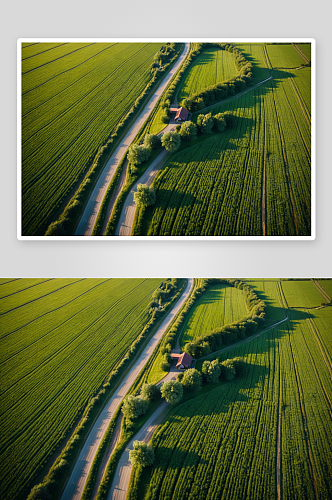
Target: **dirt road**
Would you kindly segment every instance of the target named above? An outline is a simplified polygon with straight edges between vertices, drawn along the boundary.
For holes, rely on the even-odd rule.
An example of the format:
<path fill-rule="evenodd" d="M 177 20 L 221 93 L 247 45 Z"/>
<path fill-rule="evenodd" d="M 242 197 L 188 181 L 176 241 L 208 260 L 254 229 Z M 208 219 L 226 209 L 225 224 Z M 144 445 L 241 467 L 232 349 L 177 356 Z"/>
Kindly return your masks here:
<path fill-rule="evenodd" d="M 159 341 L 169 325 L 188 297 L 193 285 L 193 278 L 189 279 L 186 287 L 182 295 L 173 308 L 168 314 L 144 350 L 135 363 L 130 371 L 125 377 L 101 413 L 90 433 L 77 460 L 62 496 L 60 500 L 78 500 L 81 498 L 90 469 L 96 453 L 106 431 L 108 426 L 116 411 L 122 403 L 123 399 L 138 375 L 149 359 Z"/>
<path fill-rule="evenodd" d="M 133 444 L 136 440 L 148 443 L 151 439 L 154 432 L 163 419 L 163 413 L 169 405 L 165 400 L 160 405 L 146 422 L 140 430 L 129 443 L 126 449 L 122 454 L 118 463 L 110 491 L 107 500 L 125 500 L 126 498 L 131 474 L 132 466 L 129 460 L 129 450 L 133 449 Z"/>
<path fill-rule="evenodd" d="M 145 172 L 135 184 L 129 193 L 126 199 L 123 207 L 121 213 L 119 221 L 116 228 L 115 235 L 120 236 L 129 236 L 131 235 L 136 209 L 136 205 L 134 201 L 134 192 L 137 191 L 137 185 L 141 183 L 146 184 L 150 186 L 158 172 L 163 166 L 166 162 L 168 153 L 164 148 L 161 153 L 158 155 Z"/>
<path fill-rule="evenodd" d="M 177 71 L 183 62 L 189 50 L 190 43 L 186 43 L 183 52 L 171 70 L 165 77 L 160 85 L 147 104 L 134 122 L 130 129 L 112 155 L 100 176 L 94 188 L 86 205 L 82 216 L 75 232 L 75 236 L 91 236 L 101 204 L 106 193 L 108 187 L 123 156 L 141 127 L 152 111 L 157 102 L 170 80 Z"/>

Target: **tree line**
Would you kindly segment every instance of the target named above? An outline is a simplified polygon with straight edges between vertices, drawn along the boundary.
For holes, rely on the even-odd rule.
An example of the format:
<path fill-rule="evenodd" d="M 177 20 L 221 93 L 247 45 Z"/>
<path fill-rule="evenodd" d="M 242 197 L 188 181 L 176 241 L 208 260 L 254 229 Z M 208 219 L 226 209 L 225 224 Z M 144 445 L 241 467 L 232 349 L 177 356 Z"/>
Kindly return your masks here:
<path fill-rule="evenodd" d="M 220 349 L 227 345 L 246 338 L 256 332 L 259 326 L 265 322 L 266 308 L 265 302 L 261 300 L 249 285 L 238 280 L 230 279 L 208 279 L 208 286 L 214 283 L 224 283 L 242 290 L 245 294 L 246 303 L 249 313 L 247 317 L 228 325 L 224 325 L 215 329 L 188 343 L 184 346 L 184 350 L 194 358 L 200 358 Z"/>
<path fill-rule="evenodd" d="M 206 107 L 235 94 L 242 91 L 250 82 L 252 78 L 253 65 L 247 60 L 239 49 L 229 44 L 209 43 L 208 45 L 216 46 L 220 49 L 233 53 L 235 57 L 235 64 L 238 71 L 238 76 L 235 77 L 222 82 L 217 82 L 216 84 L 209 86 L 205 89 L 190 96 L 182 101 L 182 106 L 191 112 L 198 111 Z M 200 51 L 208 44 L 203 43 Z"/>

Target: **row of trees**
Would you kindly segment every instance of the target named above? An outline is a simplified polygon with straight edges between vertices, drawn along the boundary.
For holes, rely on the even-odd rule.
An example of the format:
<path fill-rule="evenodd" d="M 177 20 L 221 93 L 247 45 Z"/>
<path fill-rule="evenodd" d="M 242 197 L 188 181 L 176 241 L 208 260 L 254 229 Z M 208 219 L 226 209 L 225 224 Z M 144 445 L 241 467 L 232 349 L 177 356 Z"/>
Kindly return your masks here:
<path fill-rule="evenodd" d="M 242 290 L 245 294 L 246 304 L 250 314 L 247 317 L 228 325 L 224 325 L 204 334 L 200 337 L 186 344 L 184 348 L 187 353 L 196 358 L 200 358 L 220 349 L 224 346 L 246 338 L 256 332 L 258 327 L 265 322 L 265 315 L 266 305 L 264 301 L 259 298 L 249 285 L 238 280 L 228 279 L 207 279 L 205 285 L 209 286 L 213 283 L 224 283 Z"/>
<path fill-rule="evenodd" d="M 182 65 L 180 70 L 179 70 L 169 86 L 163 97 L 163 100 L 161 104 L 161 107 L 163 111 L 161 118 L 163 123 L 168 123 L 170 118 L 170 108 L 171 104 L 175 99 L 181 79 L 192 62 L 199 54 L 202 48 L 202 44 L 196 44 L 197 49 L 190 52 L 185 61 Z"/>
<path fill-rule="evenodd" d="M 247 61 L 242 52 L 235 47 L 229 44 L 221 44 L 215 43 L 214 45 L 223 50 L 226 50 L 233 53 L 235 58 L 235 64 L 239 74 L 236 77 L 223 82 L 218 82 L 214 85 L 212 85 L 182 101 L 181 105 L 191 112 L 198 111 L 218 101 L 222 100 L 239 92 L 242 91 L 251 80 L 253 67 L 251 63 Z M 207 44 L 201 44 L 201 51 Z"/>

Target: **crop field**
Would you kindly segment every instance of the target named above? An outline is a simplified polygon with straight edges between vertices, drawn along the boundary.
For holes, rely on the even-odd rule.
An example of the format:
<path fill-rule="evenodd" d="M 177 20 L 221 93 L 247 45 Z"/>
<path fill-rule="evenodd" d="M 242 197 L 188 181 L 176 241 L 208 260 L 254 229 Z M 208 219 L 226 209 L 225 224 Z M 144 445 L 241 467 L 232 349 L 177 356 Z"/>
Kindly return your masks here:
<path fill-rule="evenodd" d="M 187 342 L 192 340 L 212 330 L 225 324 L 229 324 L 237 320 L 240 320 L 248 315 L 248 310 L 245 303 L 245 295 L 240 289 L 222 284 L 217 284 L 209 287 L 207 291 L 198 299 L 194 308 L 188 318 L 183 328 L 183 333 L 180 340 L 182 346 Z"/>
<path fill-rule="evenodd" d="M 43 235 L 61 203 L 83 175 L 98 150 L 102 146 L 142 92 L 151 78 L 150 68 L 154 55 L 162 45 L 161 43 L 75 43 L 57 44 L 40 43 L 22 47 L 22 235 Z"/>
<path fill-rule="evenodd" d="M 0 397 L 1 431 L 0 454 L 2 472 L 1 499 L 12 500 L 22 498 L 37 471 L 61 442 L 88 402 L 109 374 L 122 359 L 149 319 L 148 306 L 153 292 L 161 283 L 162 279 L 65 279 L 37 280 L 1 281 L 0 315 L 1 329 L 0 362 L 1 392 Z"/>
<path fill-rule="evenodd" d="M 206 111 L 215 114 L 229 110 L 235 116 L 233 125 L 221 133 L 215 133 L 205 139 L 184 148 L 171 156 L 165 167 L 157 176 L 153 184 L 157 197 L 155 206 L 147 211 L 146 235 L 177 236 L 244 236 L 251 235 L 282 236 L 307 236 L 311 234 L 311 128 L 310 105 L 310 67 L 291 71 L 270 68 L 299 65 L 301 57 L 293 46 L 277 45 L 268 46 L 255 52 L 254 69 L 260 56 L 259 67 L 270 71 L 274 78 L 249 91 L 222 104 L 216 105 Z M 251 46 L 246 47 L 246 55 Z"/>
<path fill-rule="evenodd" d="M 319 284 L 323 287 L 324 291 L 328 294 L 331 299 L 332 299 L 332 280 L 318 280 Z"/>
<path fill-rule="evenodd" d="M 324 300 L 323 296 L 315 286 L 312 281 L 283 281 L 281 284 L 284 295 L 286 300 L 289 307 L 300 308 L 308 308 L 320 306 L 320 305 Z"/>
<path fill-rule="evenodd" d="M 217 47 L 212 47 L 204 50 L 195 60 L 188 71 L 188 73 L 184 80 L 183 84 L 179 91 L 178 98 L 179 102 L 184 99 L 195 93 L 203 90 L 209 86 L 229 79 L 230 78 L 235 76 L 238 72 L 235 65 L 235 59 L 232 53 L 225 50 L 218 49 Z"/>
<path fill-rule="evenodd" d="M 264 58 L 265 44 L 261 44 L 257 43 L 247 44 L 234 44 L 253 65 L 253 83 L 257 83 L 261 80 L 267 79 L 270 75 L 269 70 L 266 66 L 261 64 L 261 62 Z"/>
<path fill-rule="evenodd" d="M 287 311 L 288 321 L 241 346 L 234 348 L 223 354 L 222 359 L 242 356 L 247 362 L 246 373 L 230 382 L 221 382 L 212 390 L 198 395 L 175 407 L 158 428 L 152 441 L 155 452 L 155 463 L 144 475 L 144 489 L 138 489 L 138 498 L 146 500 L 219 499 L 227 500 L 271 498 L 289 500 L 324 500 L 332 497 L 332 367 L 331 354 L 332 308 L 328 307 L 317 310 L 288 311 L 284 299 L 276 292 L 270 296 L 266 288 L 264 291 L 276 306 Z M 299 289 L 303 286 L 307 295 L 306 282 L 297 282 Z"/>

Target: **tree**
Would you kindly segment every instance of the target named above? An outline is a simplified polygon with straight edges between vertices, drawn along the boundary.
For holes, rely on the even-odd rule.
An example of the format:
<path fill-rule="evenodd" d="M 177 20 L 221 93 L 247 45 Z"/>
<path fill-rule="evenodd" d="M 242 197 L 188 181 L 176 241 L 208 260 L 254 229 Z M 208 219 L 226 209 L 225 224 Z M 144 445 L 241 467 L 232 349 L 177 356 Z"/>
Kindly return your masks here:
<path fill-rule="evenodd" d="M 202 389 L 202 375 L 197 369 L 193 368 L 192 369 L 188 369 L 184 374 L 182 381 L 182 384 L 186 390 L 194 392 L 194 391 L 198 391 Z"/>
<path fill-rule="evenodd" d="M 142 386 L 141 391 L 141 397 L 146 400 L 148 401 L 152 401 L 156 399 L 160 396 L 160 390 L 156 385 L 147 383 Z"/>
<path fill-rule="evenodd" d="M 178 150 L 181 144 L 181 136 L 176 132 L 172 131 L 170 132 L 164 133 L 161 139 L 161 142 L 167 151 L 174 152 Z"/>
<path fill-rule="evenodd" d="M 244 374 L 246 367 L 246 362 L 240 357 L 236 357 L 232 359 L 232 360 L 234 368 L 235 368 L 236 376 L 241 376 Z"/>
<path fill-rule="evenodd" d="M 199 115 L 197 119 L 197 124 L 199 127 L 201 132 L 205 134 L 211 133 L 214 124 L 214 120 L 211 113 L 209 113 L 205 115 L 203 114 Z"/>
<path fill-rule="evenodd" d="M 28 497 L 28 500 L 50 500 L 52 497 L 49 492 L 46 484 L 41 483 L 33 487 Z"/>
<path fill-rule="evenodd" d="M 234 116 L 230 111 L 225 111 L 223 114 L 224 118 L 226 122 L 227 127 L 229 128 L 233 125 L 235 117 Z"/>
<path fill-rule="evenodd" d="M 180 402 L 183 396 L 183 387 L 181 383 L 177 381 L 172 380 L 164 383 L 161 388 L 161 394 L 162 396 L 168 403 L 173 404 Z"/>
<path fill-rule="evenodd" d="M 138 465 L 142 467 L 149 466 L 153 464 L 155 459 L 154 452 L 153 448 L 149 446 L 145 442 L 141 441 L 134 441 L 133 446 L 134 449 L 129 451 L 129 459 L 133 465 Z"/>
<path fill-rule="evenodd" d="M 214 125 L 218 132 L 220 132 L 224 131 L 227 125 L 223 113 L 219 113 L 215 115 L 214 114 L 213 120 L 214 118 Z"/>
<path fill-rule="evenodd" d="M 192 122 L 191 121 L 187 121 L 183 123 L 182 124 L 179 133 L 182 139 L 186 141 L 194 141 L 197 137 L 197 129 L 196 125 Z"/>
<path fill-rule="evenodd" d="M 163 371 L 168 372 L 170 368 L 171 364 L 172 363 L 169 363 L 164 360 L 163 360 L 160 366 Z"/>
<path fill-rule="evenodd" d="M 221 368 L 218 360 L 216 359 L 211 362 L 207 360 L 203 362 L 202 371 L 205 377 L 205 380 L 209 383 L 218 383 L 221 372 Z"/>
<path fill-rule="evenodd" d="M 137 189 L 137 190 L 134 194 L 134 200 L 137 206 L 141 206 L 146 207 L 155 203 L 156 199 L 156 195 L 153 188 L 148 186 L 145 184 L 138 184 Z"/>
<path fill-rule="evenodd" d="M 221 364 L 221 372 L 222 376 L 225 380 L 229 381 L 233 380 L 236 374 L 236 373 L 232 359 L 230 359 L 223 361 Z"/>
<path fill-rule="evenodd" d="M 140 164 L 148 159 L 150 155 L 150 149 L 149 149 L 143 145 L 134 144 L 129 147 L 129 151 L 127 155 L 128 160 L 131 164 L 136 165 Z"/>
<path fill-rule="evenodd" d="M 154 149 L 160 146 L 161 142 L 161 140 L 159 136 L 154 134 L 149 134 L 145 136 L 144 141 L 144 146 L 149 149 Z"/>
<path fill-rule="evenodd" d="M 140 397 L 136 397 L 132 395 L 128 395 L 124 400 L 122 407 L 122 412 L 125 417 L 130 420 L 137 418 L 141 415 L 146 413 L 148 406 L 148 402 L 144 399 Z"/>

